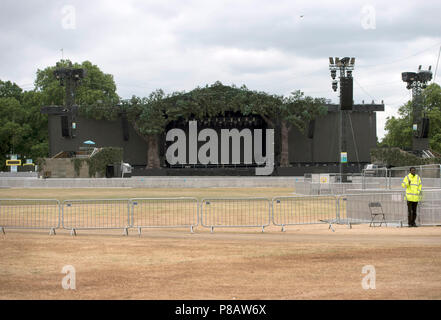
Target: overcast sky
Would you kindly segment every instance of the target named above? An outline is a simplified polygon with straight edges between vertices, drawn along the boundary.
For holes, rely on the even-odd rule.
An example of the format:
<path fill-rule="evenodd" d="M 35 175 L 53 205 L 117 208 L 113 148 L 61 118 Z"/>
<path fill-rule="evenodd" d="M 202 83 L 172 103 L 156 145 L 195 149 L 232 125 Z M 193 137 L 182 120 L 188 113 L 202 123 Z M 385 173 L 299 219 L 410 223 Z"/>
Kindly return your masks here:
<path fill-rule="evenodd" d="M 191 89 L 213 83 L 218 80 L 227 85 L 245 85 L 250 89 L 285 95 L 298 89 L 314 97 L 324 97 L 338 103 L 338 92 L 332 91 L 328 57 L 355 57 L 354 84 L 354 103 L 385 101 L 385 112 L 377 113 L 377 134 L 380 140 L 384 135 L 384 125 L 387 116 L 396 115 L 399 107 L 410 99 L 410 93 L 401 79 L 401 71 L 416 71 L 420 63 L 426 70 L 430 64 L 434 73 L 441 44 L 441 0 L 423 1 L 245 1 L 178 0 L 126 1 L 93 0 L 83 1 L 42 1 L 0 0 L 0 79 L 13 81 L 26 90 L 32 89 L 36 71 L 55 64 L 63 56 L 75 62 L 90 61 L 99 66 L 102 71 L 113 75 L 117 86 L 117 93 L 124 99 L 133 95 L 146 96 L 155 89 L 161 88 L 167 93 Z M 437 75 L 436 82 L 440 83 L 441 75 Z"/>

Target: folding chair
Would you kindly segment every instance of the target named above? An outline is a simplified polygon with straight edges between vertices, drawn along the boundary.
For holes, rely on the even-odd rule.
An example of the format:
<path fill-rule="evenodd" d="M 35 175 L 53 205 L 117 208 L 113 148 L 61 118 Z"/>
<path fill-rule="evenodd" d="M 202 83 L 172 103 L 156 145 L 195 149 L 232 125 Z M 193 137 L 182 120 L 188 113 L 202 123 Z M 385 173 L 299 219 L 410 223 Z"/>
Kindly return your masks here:
<path fill-rule="evenodd" d="M 383 222 L 384 222 L 387 227 L 386 219 L 385 221 L 385 215 L 383 211 L 382 206 L 380 202 L 369 202 L 368 206 L 371 214 L 371 218 L 370 227 L 373 226 L 375 227 L 375 223 L 378 223 L 378 221 L 376 222 L 374 221 L 377 216 L 382 216 L 382 220 L 380 222 L 380 228 Z"/>

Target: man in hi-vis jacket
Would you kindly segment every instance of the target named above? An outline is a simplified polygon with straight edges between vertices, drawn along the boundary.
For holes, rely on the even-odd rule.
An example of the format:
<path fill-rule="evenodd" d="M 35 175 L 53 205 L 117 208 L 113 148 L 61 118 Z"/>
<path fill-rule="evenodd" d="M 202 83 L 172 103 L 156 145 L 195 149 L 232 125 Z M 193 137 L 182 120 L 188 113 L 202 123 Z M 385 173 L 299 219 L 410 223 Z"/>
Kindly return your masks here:
<path fill-rule="evenodd" d="M 416 169 L 413 167 L 410 168 L 410 173 L 404 178 L 402 183 L 402 187 L 406 189 L 406 197 L 408 208 L 408 227 L 417 227 L 415 223 L 417 215 L 417 205 L 420 200 L 421 196 L 422 184 L 421 179 L 416 173 Z"/>

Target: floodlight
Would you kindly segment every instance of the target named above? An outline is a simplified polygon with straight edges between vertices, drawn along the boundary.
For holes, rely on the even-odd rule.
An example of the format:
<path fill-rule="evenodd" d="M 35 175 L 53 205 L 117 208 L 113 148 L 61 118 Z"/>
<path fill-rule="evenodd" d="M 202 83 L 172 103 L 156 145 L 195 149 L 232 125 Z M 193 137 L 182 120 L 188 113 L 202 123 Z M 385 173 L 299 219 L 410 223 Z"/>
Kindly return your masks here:
<path fill-rule="evenodd" d="M 352 77 L 352 72 L 353 71 L 349 70 L 347 72 L 347 77 Z"/>
<path fill-rule="evenodd" d="M 355 57 L 352 57 L 350 61 L 350 63 L 353 67 L 355 63 Z"/>
<path fill-rule="evenodd" d="M 335 59 L 335 64 L 340 67 L 341 65 L 340 59 L 337 57 Z"/>
<path fill-rule="evenodd" d="M 332 57 L 329 57 L 329 61 L 332 66 L 334 63 L 334 61 Z"/>
<path fill-rule="evenodd" d="M 332 89 L 335 91 L 337 91 L 338 84 L 337 80 L 334 80 L 332 83 Z"/>
<path fill-rule="evenodd" d="M 405 82 L 411 82 L 415 80 L 416 78 L 416 73 L 414 72 L 403 72 L 402 75 L 402 80 Z"/>
<path fill-rule="evenodd" d="M 349 57 L 345 57 L 340 61 L 344 64 L 342 65 L 348 66 L 350 59 Z"/>
<path fill-rule="evenodd" d="M 432 73 L 433 72 L 424 70 L 419 72 L 418 71 L 417 78 L 418 80 L 425 83 L 426 82 L 430 81 L 432 78 Z"/>
<path fill-rule="evenodd" d="M 336 70 L 331 70 L 331 75 L 332 79 L 335 79 L 336 77 Z"/>

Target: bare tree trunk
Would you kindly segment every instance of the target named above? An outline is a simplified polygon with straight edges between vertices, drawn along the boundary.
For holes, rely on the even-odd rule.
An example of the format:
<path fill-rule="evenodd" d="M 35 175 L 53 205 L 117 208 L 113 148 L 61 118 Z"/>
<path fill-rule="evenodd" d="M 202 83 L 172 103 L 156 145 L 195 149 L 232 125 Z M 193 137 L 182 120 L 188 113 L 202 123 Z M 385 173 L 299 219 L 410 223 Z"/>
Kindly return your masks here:
<path fill-rule="evenodd" d="M 148 135 L 147 138 L 148 145 L 147 160 L 147 164 L 146 168 L 149 169 L 156 168 L 160 168 L 160 163 L 158 145 L 158 135 Z"/>
<path fill-rule="evenodd" d="M 288 167 L 289 165 L 289 136 L 290 126 L 286 121 L 282 120 L 281 123 L 281 147 L 280 166 L 283 167 Z"/>

